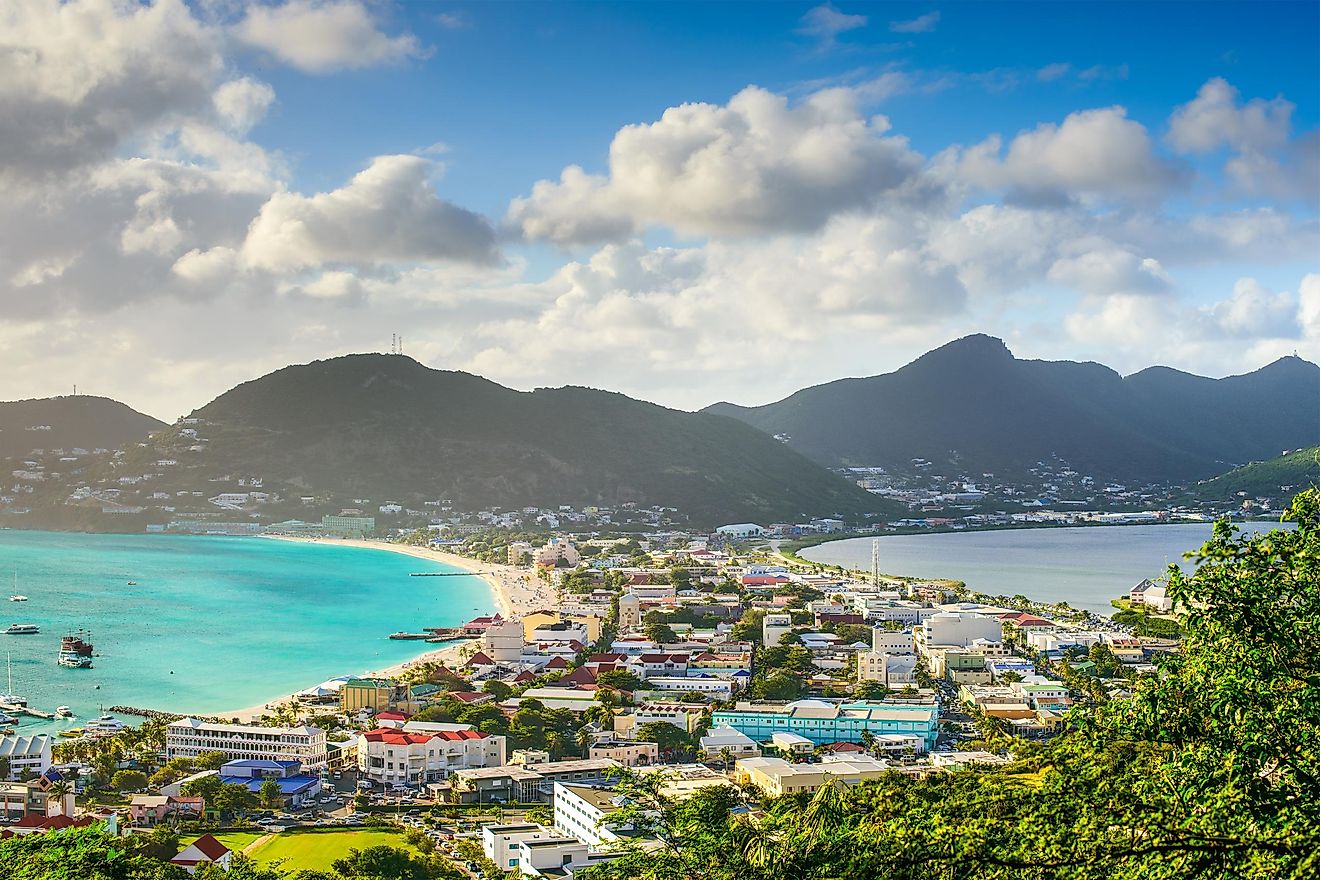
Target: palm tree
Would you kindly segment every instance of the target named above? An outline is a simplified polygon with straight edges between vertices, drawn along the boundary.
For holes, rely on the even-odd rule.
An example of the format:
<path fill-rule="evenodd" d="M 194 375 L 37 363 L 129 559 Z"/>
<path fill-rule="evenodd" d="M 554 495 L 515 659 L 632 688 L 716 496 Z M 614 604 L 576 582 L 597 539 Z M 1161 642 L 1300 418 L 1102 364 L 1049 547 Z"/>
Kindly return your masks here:
<path fill-rule="evenodd" d="M 589 747 L 593 741 L 593 737 L 591 731 L 584 725 L 578 729 L 575 735 L 575 740 L 581 753 L 585 757 L 588 753 Z"/>
<path fill-rule="evenodd" d="M 724 772 L 727 774 L 729 770 L 729 765 L 732 759 L 733 754 L 731 748 L 727 746 L 720 748 L 719 753 L 723 763 Z"/>

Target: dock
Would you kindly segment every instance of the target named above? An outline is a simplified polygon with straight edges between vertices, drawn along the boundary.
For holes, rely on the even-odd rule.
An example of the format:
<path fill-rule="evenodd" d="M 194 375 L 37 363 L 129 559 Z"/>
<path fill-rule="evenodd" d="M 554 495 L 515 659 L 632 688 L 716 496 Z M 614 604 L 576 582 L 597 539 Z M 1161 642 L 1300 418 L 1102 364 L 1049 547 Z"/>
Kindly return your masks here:
<path fill-rule="evenodd" d="M 392 640 L 425 640 L 432 637 L 426 632 L 419 633 L 399 632 L 395 632 L 388 637 Z"/>
<path fill-rule="evenodd" d="M 55 713 L 38 710 L 23 706 L 7 704 L 0 704 L 0 710 L 8 713 L 29 716 L 44 719 L 52 719 L 56 718 Z"/>
<path fill-rule="evenodd" d="M 489 572 L 471 571 L 473 572 L 464 571 L 462 572 L 414 572 L 410 573 L 410 577 L 435 577 L 458 576 L 483 575 Z"/>

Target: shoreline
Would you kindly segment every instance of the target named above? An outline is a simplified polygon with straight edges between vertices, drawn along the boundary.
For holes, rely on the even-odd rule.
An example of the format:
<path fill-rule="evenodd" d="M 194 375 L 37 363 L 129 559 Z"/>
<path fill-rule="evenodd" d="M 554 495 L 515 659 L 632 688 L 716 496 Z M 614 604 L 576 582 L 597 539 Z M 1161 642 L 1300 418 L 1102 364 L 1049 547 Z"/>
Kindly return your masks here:
<path fill-rule="evenodd" d="M 288 542 L 384 551 L 438 562 L 464 571 L 485 581 L 490 588 L 496 611 L 504 618 L 517 618 L 557 602 L 550 588 L 539 580 L 532 569 L 522 569 L 502 563 L 484 563 L 447 551 L 367 539 L 308 538 L 293 536 L 265 535 L 260 537 Z M 463 660 L 463 649 L 479 640 L 467 638 L 422 653 L 414 657 L 385 668 L 361 674 L 365 676 L 394 677 L 417 664 L 442 662 L 448 664 Z M 227 719 L 238 718 L 240 723 L 250 723 L 269 713 L 273 708 L 297 699 L 295 692 L 265 700 L 260 704 L 239 709 L 196 714 Z M 312 682 L 307 687 L 314 687 L 320 682 Z"/>

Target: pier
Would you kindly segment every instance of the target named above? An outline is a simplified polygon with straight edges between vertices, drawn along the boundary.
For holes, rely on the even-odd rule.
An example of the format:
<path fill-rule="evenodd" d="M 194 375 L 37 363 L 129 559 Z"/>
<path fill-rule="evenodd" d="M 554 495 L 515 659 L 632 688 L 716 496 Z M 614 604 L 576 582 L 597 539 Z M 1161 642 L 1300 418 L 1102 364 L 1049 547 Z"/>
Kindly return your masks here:
<path fill-rule="evenodd" d="M 0 710 L 8 713 L 24 715 L 44 719 L 53 719 L 57 716 L 52 712 L 46 712 L 30 708 L 26 706 L 21 706 L 9 704 L 0 704 Z"/>
<path fill-rule="evenodd" d="M 410 577 L 434 577 L 457 576 L 482 575 L 487 574 L 490 572 L 472 571 L 473 572 L 464 571 L 462 572 L 414 572 L 410 573 Z"/>
<path fill-rule="evenodd" d="M 171 713 L 158 710 L 127 706 L 111 706 L 108 711 L 112 713 L 135 716 L 153 720 L 160 720 L 170 722 L 186 717 L 177 713 Z"/>

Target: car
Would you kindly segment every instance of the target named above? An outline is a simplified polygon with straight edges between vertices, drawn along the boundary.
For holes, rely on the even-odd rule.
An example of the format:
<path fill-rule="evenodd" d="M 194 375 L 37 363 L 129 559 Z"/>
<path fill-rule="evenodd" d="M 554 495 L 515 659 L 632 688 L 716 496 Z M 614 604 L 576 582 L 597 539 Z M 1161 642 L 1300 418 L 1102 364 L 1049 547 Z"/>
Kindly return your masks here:
<path fill-rule="evenodd" d="M 274 824 L 276 820 L 274 818 L 266 816 L 257 819 L 257 824 L 262 825 L 267 825 Z"/>

